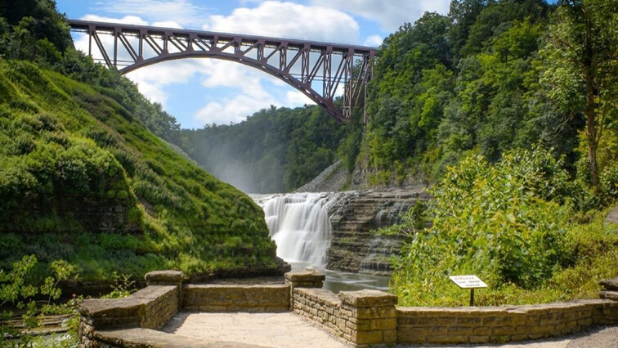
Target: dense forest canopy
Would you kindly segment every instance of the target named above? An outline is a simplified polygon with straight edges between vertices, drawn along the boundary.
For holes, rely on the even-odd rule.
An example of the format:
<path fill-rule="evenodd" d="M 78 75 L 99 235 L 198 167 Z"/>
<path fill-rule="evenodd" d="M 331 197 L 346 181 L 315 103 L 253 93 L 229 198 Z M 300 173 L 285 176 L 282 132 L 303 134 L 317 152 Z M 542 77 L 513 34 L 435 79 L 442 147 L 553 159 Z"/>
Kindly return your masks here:
<path fill-rule="evenodd" d="M 442 176 L 446 166 L 456 164 L 470 154 L 480 154 L 495 163 L 506 150 L 520 147 L 530 148 L 536 143 L 552 149 L 556 158 L 564 156 L 566 169 L 596 191 L 613 174 L 617 157 L 616 86 L 617 66 L 616 2 L 608 0 L 562 1 L 552 5 L 543 0 L 454 0 L 448 14 L 426 13 L 413 24 L 407 23 L 385 39 L 378 51 L 373 79 L 366 104 L 370 118 L 368 126 L 359 125 L 359 118 L 342 130 L 332 130 L 326 115 L 309 107 L 299 110 L 276 109 L 262 110 L 238 125 L 206 126 L 203 130 L 181 131 L 175 135 L 176 141 L 204 167 L 223 178 L 227 175 L 222 157 L 242 162 L 242 171 L 248 175 L 254 191 L 294 190 L 337 159 L 345 159 L 351 172 L 355 166 L 371 173 L 369 185 L 398 185 L 412 175 L 420 175 L 435 183 Z M 295 126 L 304 128 L 286 128 L 293 123 L 284 115 L 303 115 L 307 122 L 297 122 Z M 299 143 L 307 149 L 303 157 L 295 157 Z M 245 130 L 257 123 L 259 131 L 250 134 Z M 321 122 L 308 121 L 321 113 Z M 260 170 L 268 162 L 268 171 Z"/>

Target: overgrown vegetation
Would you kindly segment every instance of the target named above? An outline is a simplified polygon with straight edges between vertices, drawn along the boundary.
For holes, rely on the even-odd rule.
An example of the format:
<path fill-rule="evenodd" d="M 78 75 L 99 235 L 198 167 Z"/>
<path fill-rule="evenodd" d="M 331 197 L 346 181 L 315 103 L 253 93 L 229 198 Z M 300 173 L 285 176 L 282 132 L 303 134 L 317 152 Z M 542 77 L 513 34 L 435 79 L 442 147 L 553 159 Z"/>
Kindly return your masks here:
<path fill-rule="evenodd" d="M 4 308 L 0 316 L 0 347 L 75 347 L 77 343 L 77 335 L 79 320 L 79 314 L 77 310 L 77 305 L 82 299 L 77 298 L 62 304 L 57 304 L 53 302 L 59 299 L 61 293 L 57 286 L 59 281 L 67 280 L 75 276 L 74 269 L 69 264 L 62 260 L 56 260 L 49 266 L 49 270 L 53 276 L 48 276 L 42 285 L 36 286 L 31 284 L 31 273 L 38 261 L 33 254 L 16 261 L 8 271 L 0 270 L 0 308 Z M 51 339 L 42 337 L 35 337 L 32 333 L 42 327 L 42 321 L 45 315 L 58 315 L 65 314 L 70 315 L 65 324 L 68 334 L 61 337 L 55 336 Z M 9 321 L 19 317 L 23 323 L 22 328 L 13 327 Z M 20 311 L 20 316 L 11 310 L 7 310 L 5 304 L 10 306 L 16 311 Z M 47 299 L 40 301 L 34 301 L 37 297 Z"/>
<path fill-rule="evenodd" d="M 56 260 L 64 260 L 73 267 L 81 280 L 108 280 L 114 271 L 139 278 L 149 270 L 165 268 L 181 269 L 190 275 L 256 267 L 275 268 L 275 245 L 269 238 L 261 209 L 249 198 L 231 186 L 218 181 L 194 164 L 182 158 L 151 131 L 164 138 L 177 128 L 176 120 L 141 95 L 134 84 L 114 71 L 106 69 L 71 48 L 67 26 L 52 0 L 21 1 L 18 6 L 0 6 L 2 20 L 0 54 L 13 60 L 0 59 L 0 164 L 0 269 L 7 269 L 23 255 L 36 255 L 39 262 L 32 272 L 34 279 L 43 280 L 49 266 Z M 47 41 L 46 52 L 36 46 Z"/>
<path fill-rule="evenodd" d="M 614 250 L 618 243 L 618 226 L 603 224 L 603 213 L 583 213 L 594 196 L 586 191 L 581 182 L 570 180 L 561 162 L 554 159 L 549 152 L 538 147 L 531 151 L 521 150 L 507 151 L 498 163 L 491 165 L 484 157 L 476 155 L 465 158 L 458 167 L 448 167 L 443 178 L 431 191 L 434 197 L 424 215 L 410 211 L 404 224 L 390 228 L 386 233 L 406 233 L 409 238 L 401 257 L 395 260 L 394 289 L 403 305 L 465 305 L 467 294 L 450 282 L 448 275 L 476 274 L 488 284 L 489 289 L 479 291 L 478 305 L 493 305 L 528 303 L 570 299 L 574 297 L 595 297 L 598 290 L 597 283 L 600 278 L 613 277 L 618 263 L 618 253 Z M 421 219 L 429 219 L 432 223 L 431 228 L 422 228 Z M 593 224 L 583 224 L 579 221 L 587 217 L 592 220 Z"/>
<path fill-rule="evenodd" d="M 477 303 L 486 305 L 526 303 L 595 296 L 597 279 L 613 277 L 618 266 L 617 226 L 603 224 L 603 210 L 618 200 L 618 60 L 617 2 L 609 0 L 562 0 L 553 6 L 542 0 L 453 0 L 448 16 L 428 12 L 413 24 L 404 24 L 380 46 L 367 105 L 370 121 L 364 130 L 358 109 L 354 111 L 354 123 L 340 127 L 316 107 L 262 110 L 238 125 L 210 126 L 194 131 L 180 131 L 174 118 L 139 94 L 135 85 L 115 72 L 99 66 L 71 48 L 68 27 L 52 0 L 0 1 L 0 143 L 0 270 L 17 270 L 0 281 L 18 292 L 1 298 L 30 310 L 22 299 L 34 294 L 36 281 L 46 285 L 38 290 L 55 298 L 54 281 L 45 281 L 51 269 L 69 269 L 82 280 L 107 279 L 115 272 L 136 277 L 151 269 L 174 268 L 193 274 L 250 267 L 274 267 L 274 243 L 269 240 L 261 209 L 229 184 L 223 184 L 172 151 L 158 136 L 178 143 L 204 167 L 222 176 L 234 172 L 253 172 L 253 178 L 241 176 L 236 183 L 250 192 L 289 191 L 302 185 L 339 158 L 351 172 L 356 167 L 371 173 L 370 182 L 376 185 L 398 185 L 419 172 L 434 182 L 434 199 L 423 214 L 419 205 L 406 216 L 404 223 L 388 231 L 409 236 L 401 258 L 395 261 L 394 289 L 404 305 L 462 305 L 467 295 L 448 282 L 448 275 L 476 273 L 491 286 L 477 294 Z M 20 261 L 23 255 L 36 255 L 36 265 L 30 257 Z M 123 284 L 117 295 L 127 294 Z"/>

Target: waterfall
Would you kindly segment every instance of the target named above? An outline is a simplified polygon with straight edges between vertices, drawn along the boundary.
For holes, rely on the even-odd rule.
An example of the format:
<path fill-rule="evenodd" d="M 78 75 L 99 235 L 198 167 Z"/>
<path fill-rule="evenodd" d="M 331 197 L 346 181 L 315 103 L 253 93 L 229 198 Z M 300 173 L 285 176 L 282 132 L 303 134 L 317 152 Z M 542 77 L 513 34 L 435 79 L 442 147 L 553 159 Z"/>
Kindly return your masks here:
<path fill-rule="evenodd" d="M 253 197 L 264 211 L 270 235 L 277 245 L 277 256 L 289 262 L 306 262 L 317 267 L 324 268 L 327 261 L 326 254 L 330 244 L 332 231 L 327 211 L 327 206 L 330 201 L 329 196 L 324 194 L 308 193 L 299 193 L 295 194 Z"/>

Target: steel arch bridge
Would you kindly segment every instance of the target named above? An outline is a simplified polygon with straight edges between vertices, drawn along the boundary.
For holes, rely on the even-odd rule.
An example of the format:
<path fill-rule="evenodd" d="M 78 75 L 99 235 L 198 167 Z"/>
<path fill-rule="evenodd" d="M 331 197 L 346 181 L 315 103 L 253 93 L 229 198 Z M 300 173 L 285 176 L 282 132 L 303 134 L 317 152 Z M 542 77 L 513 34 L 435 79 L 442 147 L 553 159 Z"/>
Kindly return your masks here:
<path fill-rule="evenodd" d="M 122 75 L 140 68 L 162 62 L 180 59 L 201 57 L 221 59 L 240 63 L 263 71 L 284 81 L 301 92 L 327 111 L 335 119 L 340 122 L 350 119 L 352 107 L 356 105 L 361 95 L 367 96 L 366 86 L 372 77 L 372 59 L 375 55 L 375 49 L 367 47 L 339 44 L 214 32 L 167 28 L 77 20 L 68 20 L 72 31 L 88 35 L 88 55 L 101 61 L 109 68 L 118 69 Z M 343 111 L 334 104 L 335 97 L 342 94 L 343 100 Z M 365 110 L 365 123 L 368 116 Z"/>

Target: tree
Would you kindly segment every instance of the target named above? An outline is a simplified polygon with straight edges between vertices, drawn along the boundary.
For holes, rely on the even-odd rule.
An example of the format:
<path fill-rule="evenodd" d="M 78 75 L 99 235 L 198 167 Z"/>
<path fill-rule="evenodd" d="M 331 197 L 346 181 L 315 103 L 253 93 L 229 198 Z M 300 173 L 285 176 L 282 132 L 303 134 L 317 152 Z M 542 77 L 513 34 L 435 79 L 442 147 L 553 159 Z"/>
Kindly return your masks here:
<path fill-rule="evenodd" d="M 573 114 L 583 114 L 586 121 L 586 138 L 590 176 L 593 188 L 599 189 L 599 171 L 597 159 L 597 150 L 606 123 L 617 114 L 618 96 L 618 3 L 614 0 L 560 0 L 560 6 L 556 12 L 555 23 L 550 26 L 548 42 L 544 52 L 552 65 L 543 76 L 552 91 L 549 96 Z"/>

